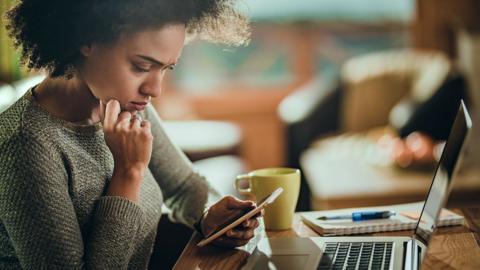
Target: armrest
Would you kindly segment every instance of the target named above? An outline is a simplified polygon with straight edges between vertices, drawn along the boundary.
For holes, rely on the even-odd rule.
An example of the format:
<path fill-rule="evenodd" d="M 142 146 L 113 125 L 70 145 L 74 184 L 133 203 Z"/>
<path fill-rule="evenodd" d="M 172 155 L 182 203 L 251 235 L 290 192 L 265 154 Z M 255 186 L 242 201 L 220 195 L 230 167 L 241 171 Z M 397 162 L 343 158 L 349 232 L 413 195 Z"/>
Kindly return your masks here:
<path fill-rule="evenodd" d="M 341 96 L 342 92 L 336 74 L 332 74 L 329 76 L 325 76 L 312 80 L 285 98 L 280 104 L 278 108 L 278 113 L 281 120 L 285 125 L 287 158 L 287 166 L 299 167 L 299 157 L 302 151 L 307 148 L 313 139 L 321 135 L 336 131 L 339 127 L 339 115 Z"/>
<path fill-rule="evenodd" d="M 465 102 L 469 103 L 467 92 L 467 87 L 465 79 L 459 73 L 448 77 L 442 85 L 427 99 L 418 101 L 412 98 L 406 98 L 396 105 L 391 111 L 389 117 L 390 121 L 390 125 L 396 129 L 401 137 L 405 137 L 415 131 L 421 131 L 438 140 L 445 140 L 447 139 L 461 99 L 465 100 Z"/>

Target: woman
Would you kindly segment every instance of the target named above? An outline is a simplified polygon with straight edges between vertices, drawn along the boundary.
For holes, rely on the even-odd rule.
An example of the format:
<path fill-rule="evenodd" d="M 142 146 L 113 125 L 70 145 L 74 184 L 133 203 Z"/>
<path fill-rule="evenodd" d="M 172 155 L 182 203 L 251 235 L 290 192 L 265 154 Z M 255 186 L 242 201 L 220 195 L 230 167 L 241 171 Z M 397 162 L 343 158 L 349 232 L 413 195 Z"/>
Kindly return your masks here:
<path fill-rule="evenodd" d="M 186 35 L 195 35 L 205 39 L 240 44 L 248 39 L 248 26 L 245 19 L 234 10 L 232 1 L 226 0 L 140 0 L 120 0 L 48 1 L 22 0 L 7 15 L 9 32 L 21 49 L 29 68 L 47 70 L 50 76 L 31 90 L 0 116 L 0 268 L 57 269 L 95 268 L 102 269 L 146 269 L 152 250 L 163 201 L 172 211 L 172 218 L 205 233 L 210 232 L 230 214 L 253 207 L 253 202 L 226 197 L 209 207 L 216 194 L 202 177 L 193 170 L 191 164 L 171 143 L 164 132 L 157 114 L 149 102 L 160 94 L 163 75 L 175 66 L 180 56 Z M 232 247 L 247 244 L 259 222 L 254 217 L 216 241 L 217 245 Z"/>

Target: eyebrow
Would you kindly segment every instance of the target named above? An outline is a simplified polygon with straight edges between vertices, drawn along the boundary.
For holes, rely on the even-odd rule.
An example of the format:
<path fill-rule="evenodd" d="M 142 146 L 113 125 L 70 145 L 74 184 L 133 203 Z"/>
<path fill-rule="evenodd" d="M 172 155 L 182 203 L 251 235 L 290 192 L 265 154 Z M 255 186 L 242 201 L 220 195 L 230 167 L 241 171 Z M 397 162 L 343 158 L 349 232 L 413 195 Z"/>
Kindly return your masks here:
<path fill-rule="evenodd" d="M 168 65 L 164 63 L 151 57 L 143 55 L 134 55 L 145 60 L 153 63 L 160 66 L 166 66 Z M 172 63 L 171 65 L 176 65 L 176 63 Z"/>

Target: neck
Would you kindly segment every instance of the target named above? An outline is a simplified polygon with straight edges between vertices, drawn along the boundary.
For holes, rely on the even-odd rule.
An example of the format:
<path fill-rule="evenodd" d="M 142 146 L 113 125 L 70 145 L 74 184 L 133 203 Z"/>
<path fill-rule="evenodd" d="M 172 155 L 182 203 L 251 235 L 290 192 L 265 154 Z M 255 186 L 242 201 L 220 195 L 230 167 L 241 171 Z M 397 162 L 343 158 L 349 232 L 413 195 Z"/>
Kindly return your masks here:
<path fill-rule="evenodd" d="M 76 77 L 70 79 L 62 78 L 52 78 L 48 77 L 39 85 L 35 89 L 36 98 L 38 103 L 52 114 L 60 118 L 70 122 L 85 124 L 93 124 L 100 121 L 100 103 L 98 99 L 94 97 L 88 85 L 82 80 Z"/>

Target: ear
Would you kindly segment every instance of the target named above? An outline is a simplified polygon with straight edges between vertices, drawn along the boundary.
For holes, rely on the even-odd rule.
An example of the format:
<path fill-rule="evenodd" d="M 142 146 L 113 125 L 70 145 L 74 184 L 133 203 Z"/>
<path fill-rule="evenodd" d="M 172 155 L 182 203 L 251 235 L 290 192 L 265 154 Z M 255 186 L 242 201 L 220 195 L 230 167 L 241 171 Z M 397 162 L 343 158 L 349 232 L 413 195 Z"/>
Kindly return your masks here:
<path fill-rule="evenodd" d="M 89 45 L 85 45 L 80 48 L 80 51 L 83 56 L 86 57 L 90 56 L 90 55 L 92 51 L 92 46 L 90 43 Z"/>

